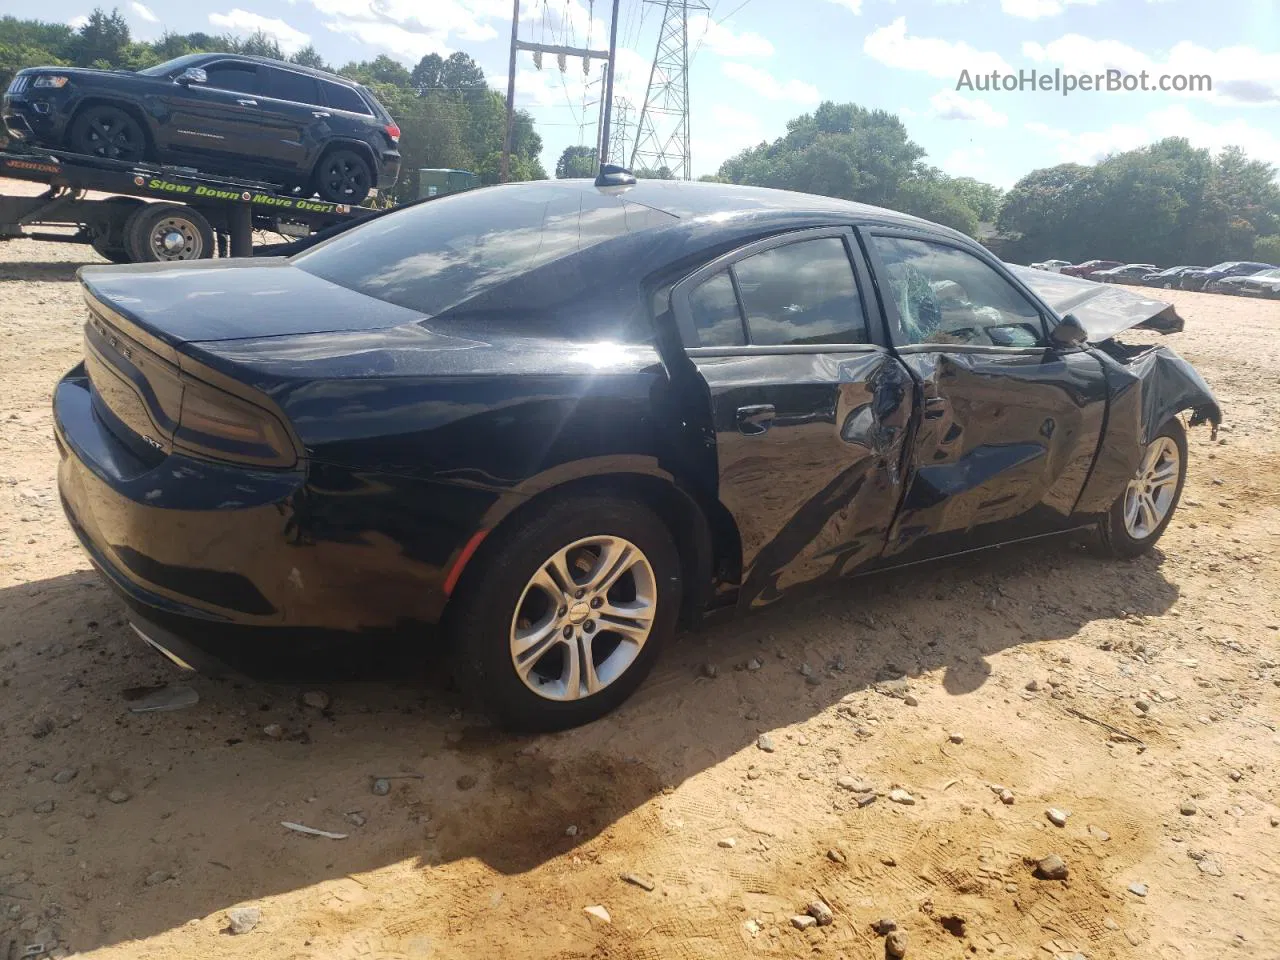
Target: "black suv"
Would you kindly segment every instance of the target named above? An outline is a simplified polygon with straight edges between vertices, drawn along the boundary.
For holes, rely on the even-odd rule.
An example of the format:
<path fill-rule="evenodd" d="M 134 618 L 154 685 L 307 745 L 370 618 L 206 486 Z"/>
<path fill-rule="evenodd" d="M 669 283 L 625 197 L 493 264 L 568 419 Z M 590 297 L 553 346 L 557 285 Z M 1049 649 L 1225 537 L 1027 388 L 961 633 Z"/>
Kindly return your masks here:
<path fill-rule="evenodd" d="M 193 166 L 210 173 L 266 180 L 333 202 L 359 204 L 372 189 L 394 185 L 400 167 L 399 127 L 367 88 L 336 75 L 265 58 L 223 54 L 192 54 L 136 72 L 57 67 L 35 67 L 18 71 L 3 99 L 3 118 L 10 135 L 36 144 L 125 161 L 152 161 Z"/>

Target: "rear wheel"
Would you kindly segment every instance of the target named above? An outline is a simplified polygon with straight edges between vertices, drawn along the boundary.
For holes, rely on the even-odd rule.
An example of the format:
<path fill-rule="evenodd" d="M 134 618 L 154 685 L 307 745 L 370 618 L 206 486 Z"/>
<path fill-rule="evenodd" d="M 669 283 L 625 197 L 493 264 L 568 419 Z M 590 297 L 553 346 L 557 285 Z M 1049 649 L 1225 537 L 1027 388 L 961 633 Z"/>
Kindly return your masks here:
<path fill-rule="evenodd" d="M 1103 549 L 1110 555 L 1121 558 L 1136 557 L 1153 547 L 1168 526 L 1179 502 L 1186 476 L 1187 452 L 1185 429 L 1176 417 L 1166 423 L 1147 446 L 1135 474 L 1100 524 Z"/>
<path fill-rule="evenodd" d="M 214 236 L 212 228 L 207 219 L 197 211 L 184 205 L 169 203 L 151 203 L 143 206 L 131 216 L 125 230 L 125 245 L 132 262 L 159 262 L 203 259 L 212 257 L 214 252 Z"/>
<path fill-rule="evenodd" d="M 314 178 L 316 191 L 322 199 L 331 202 L 358 205 L 368 196 L 373 186 L 372 172 L 366 159 L 357 150 L 342 148 L 333 151 L 322 158 L 317 166 Z"/>
<path fill-rule="evenodd" d="M 144 160 L 148 149 L 144 131 L 140 123 L 124 109 L 110 105 L 94 105 L 86 108 L 79 113 L 71 125 L 68 138 L 70 147 L 74 152 L 129 162 Z"/>
<path fill-rule="evenodd" d="M 523 730 L 562 729 L 595 720 L 621 704 L 640 684 L 675 628 L 680 602 L 680 564 L 675 545 L 662 520 L 641 503 L 599 496 L 562 500 L 511 529 L 499 532 L 469 567 L 449 618 L 459 682 L 506 727 Z"/>

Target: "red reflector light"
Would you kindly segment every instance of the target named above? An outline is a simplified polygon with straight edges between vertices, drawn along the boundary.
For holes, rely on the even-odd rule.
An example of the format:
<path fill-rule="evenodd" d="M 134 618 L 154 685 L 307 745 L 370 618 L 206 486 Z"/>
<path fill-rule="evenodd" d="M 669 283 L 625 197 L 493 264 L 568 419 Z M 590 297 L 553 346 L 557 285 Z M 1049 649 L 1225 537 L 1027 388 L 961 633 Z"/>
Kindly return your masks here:
<path fill-rule="evenodd" d="M 389 137 L 394 141 L 398 143 L 401 133 L 399 126 L 394 123 L 386 125 L 385 129 Z"/>

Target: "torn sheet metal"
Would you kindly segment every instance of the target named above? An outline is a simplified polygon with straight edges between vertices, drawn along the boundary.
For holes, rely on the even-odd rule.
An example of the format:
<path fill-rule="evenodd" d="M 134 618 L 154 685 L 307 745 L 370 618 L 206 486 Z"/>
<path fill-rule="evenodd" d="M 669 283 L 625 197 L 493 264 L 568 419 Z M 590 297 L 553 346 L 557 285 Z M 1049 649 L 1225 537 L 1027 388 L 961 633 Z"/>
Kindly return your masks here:
<path fill-rule="evenodd" d="M 1185 323 L 1171 304 L 1150 298 L 1121 287 L 1017 265 L 1007 264 L 1008 269 L 1059 315 L 1074 314 L 1088 332 L 1088 340 L 1096 343 L 1108 339 L 1125 330 L 1133 328 L 1151 329 L 1164 334 L 1182 332 Z"/>

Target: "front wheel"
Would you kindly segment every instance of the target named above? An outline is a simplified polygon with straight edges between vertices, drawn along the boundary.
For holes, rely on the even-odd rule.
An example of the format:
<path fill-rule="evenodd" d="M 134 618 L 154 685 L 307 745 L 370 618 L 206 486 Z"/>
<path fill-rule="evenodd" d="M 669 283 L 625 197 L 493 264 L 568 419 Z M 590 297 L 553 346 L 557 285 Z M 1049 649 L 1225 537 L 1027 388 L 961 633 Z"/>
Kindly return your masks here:
<path fill-rule="evenodd" d="M 1178 505 L 1185 480 L 1187 460 L 1186 434 L 1181 422 L 1174 417 L 1164 425 L 1147 446 L 1134 476 L 1100 523 L 1101 541 L 1106 553 L 1119 558 L 1133 558 L 1149 550 L 1159 539 L 1169 524 Z"/>
<path fill-rule="evenodd" d="M 448 618 L 458 680 L 504 727 L 529 731 L 562 729 L 593 721 L 617 707 L 639 686 L 675 628 L 681 596 L 680 563 L 675 545 L 661 518 L 642 503 L 602 496 L 561 500 L 508 530 L 500 530 L 468 567 Z"/>
<path fill-rule="evenodd" d="M 140 123 L 127 110 L 111 105 L 103 104 L 88 107 L 82 110 L 71 124 L 68 139 L 70 148 L 75 152 L 119 161 L 136 162 L 145 159 L 147 148 L 146 136 Z"/>
<path fill-rule="evenodd" d="M 373 177 L 368 162 L 357 151 L 350 149 L 337 149 L 322 158 L 316 168 L 315 181 L 316 192 L 326 201 L 351 205 L 360 205 L 373 188 Z"/>

